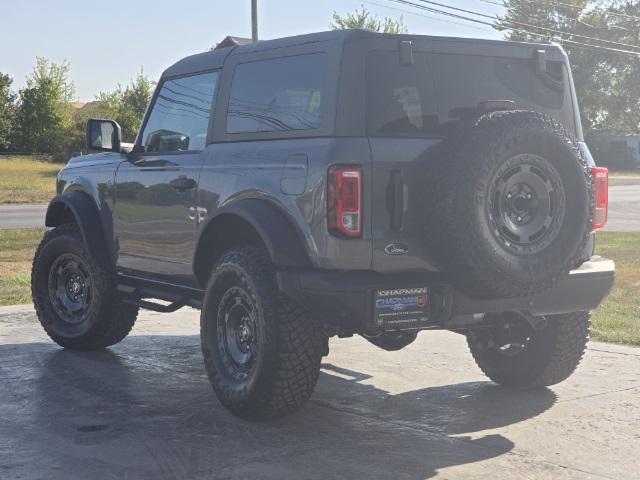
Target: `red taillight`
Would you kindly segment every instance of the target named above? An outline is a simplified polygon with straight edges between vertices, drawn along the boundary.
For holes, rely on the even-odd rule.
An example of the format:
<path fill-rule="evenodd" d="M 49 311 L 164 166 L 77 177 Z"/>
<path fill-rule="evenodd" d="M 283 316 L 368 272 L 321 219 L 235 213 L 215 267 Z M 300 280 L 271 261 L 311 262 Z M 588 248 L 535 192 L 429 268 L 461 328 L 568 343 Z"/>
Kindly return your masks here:
<path fill-rule="evenodd" d="M 353 238 L 362 236 L 362 167 L 333 166 L 329 169 L 328 188 L 328 227 L 331 232 L 348 237 Z"/>
<path fill-rule="evenodd" d="M 601 167 L 592 167 L 591 170 L 593 179 L 594 191 L 594 202 L 592 226 L 593 230 L 602 229 L 606 223 L 608 215 L 608 169 Z"/>

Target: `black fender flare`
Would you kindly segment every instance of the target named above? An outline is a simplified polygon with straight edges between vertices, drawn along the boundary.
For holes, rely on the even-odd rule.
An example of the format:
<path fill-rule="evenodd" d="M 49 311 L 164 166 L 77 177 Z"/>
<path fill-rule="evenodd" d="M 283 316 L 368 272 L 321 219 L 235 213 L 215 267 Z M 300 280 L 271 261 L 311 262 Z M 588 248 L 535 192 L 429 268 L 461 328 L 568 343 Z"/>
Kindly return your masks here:
<path fill-rule="evenodd" d="M 295 226 L 286 213 L 276 206 L 267 201 L 252 198 L 240 200 L 218 210 L 208 221 L 204 231 L 212 222 L 224 215 L 234 215 L 243 219 L 255 229 L 265 245 L 273 262 L 276 267 L 291 268 L 306 268 L 311 266 L 303 235 Z"/>
<path fill-rule="evenodd" d="M 55 227 L 67 221 L 70 212 L 78 225 L 85 243 L 92 258 L 111 271 L 115 270 L 113 252 L 106 240 L 104 230 L 100 220 L 100 213 L 93 199 L 85 193 L 77 190 L 66 192 L 53 198 L 48 206 L 44 223 L 48 227 Z"/>

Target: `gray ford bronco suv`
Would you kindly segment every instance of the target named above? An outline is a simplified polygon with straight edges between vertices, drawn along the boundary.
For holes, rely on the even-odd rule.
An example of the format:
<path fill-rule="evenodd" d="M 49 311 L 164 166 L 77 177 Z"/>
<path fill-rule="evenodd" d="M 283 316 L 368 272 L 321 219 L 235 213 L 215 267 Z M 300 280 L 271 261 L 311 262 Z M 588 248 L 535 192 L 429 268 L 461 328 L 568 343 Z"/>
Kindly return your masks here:
<path fill-rule="evenodd" d="M 596 167 L 584 141 L 570 68 L 564 51 L 556 45 L 402 35 L 346 30 L 226 46 L 182 59 L 163 72 L 134 145 L 121 143 L 120 127 L 113 121 L 93 119 L 87 123 L 87 146 L 100 152 L 72 158 L 57 176 L 57 193 L 46 213 L 48 230 L 35 256 L 32 275 L 33 298 L 38 317 L 49 336 L 62 347 L 86 350 L 103 349 L 126 338 L 141 308 L 170 313 L 186 305 L 201 309 L 201 342 L 206 370 L 219 400 L 231 413 L 246 419 L 272 418 L 298 410 L 312 394 L 330 337 L 360 335 L 379 348 L 392 351 L 408 346 L 422 330 L 445 329 L 464 334 L 477 365 L 496 383 L 517 387 L 541 387 L 562 381 L 576 369 L 588 341 L 590 314 L 609 292 L 614 280 L 614 262 L 594 256 L 594 232 L 605 224 L 607 212 L 607 170 Z"/>

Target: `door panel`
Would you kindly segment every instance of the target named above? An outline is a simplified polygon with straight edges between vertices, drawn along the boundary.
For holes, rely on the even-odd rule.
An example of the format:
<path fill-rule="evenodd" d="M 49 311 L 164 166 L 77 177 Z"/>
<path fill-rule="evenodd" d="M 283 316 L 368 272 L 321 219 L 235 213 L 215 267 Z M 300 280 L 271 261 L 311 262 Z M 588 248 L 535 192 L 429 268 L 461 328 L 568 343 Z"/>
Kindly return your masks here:
<path fill-rule="evenodd" d="M 116 204 L 114 214 L 114 225 L 119 268 L 161 275 L 177 275 L 189 277 L 191 270 L 191 262 L 194 250 L 195 222 L 191 209 L 195 206 L 196 186 L 203 158 L 201 153 L 160 156 L 145 156 L 134 161 L 123 163 L 118 170 L 116 177 Z"/>
<path fill-rule="evenodd" d="M 215 71 L 201 74 L 165 79 L 156 91 L 154 102 L 141 133 L 135 150 L 117 171 L 115 184 L 114 230 L 118 269 L 132 273 L 138 272 L 187 285 L 194 283 L 192 261 L 195 250 L 195 239 L 197 216 L 196 200 L 198 180 L 203 161 L 218 75 Z"/>

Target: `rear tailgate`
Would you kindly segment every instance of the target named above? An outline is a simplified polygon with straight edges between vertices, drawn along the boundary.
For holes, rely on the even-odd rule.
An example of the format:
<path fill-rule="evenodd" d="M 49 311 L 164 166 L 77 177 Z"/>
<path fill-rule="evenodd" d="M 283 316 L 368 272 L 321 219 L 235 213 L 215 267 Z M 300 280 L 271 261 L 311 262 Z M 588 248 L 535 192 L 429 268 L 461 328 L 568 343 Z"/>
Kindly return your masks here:
<path fill-rule="evenodd" d="M 372 221 L 373 241 L 373 269 L 379 271 L 414 269 L 437 270 L 437 263 L 428 250 L 424 239 L 439 225 L 427 225 L 425 212 L 430 208 L 427 192 L 429 181 L 437 181 L 438 170 L 428 173 L 440 155 L 439 148 L 442 142 L 458 124 L 460 116 L 476 109 L 479 102 L 490 100 L 512 100 L 518 109 L 533 110 L 549 114 L 565 125 L 568 130 L 575 134 L 575 121 L 569 75 L 559 50 L 549 47 L 554 55 L 545 56 L 537 51 L 535 46 L 510 45 L 493 49 L 490 56 L 464 52 L 464 48 L 457 46 L 455 53 L 437 53 L 427 40 L 413 42 L 412 63 L 401 62 L 397 41 L 389 40 L 388 48 L 369 51 L 366 61 L 367 91 L 367 128 L 373 159 Z"/>

